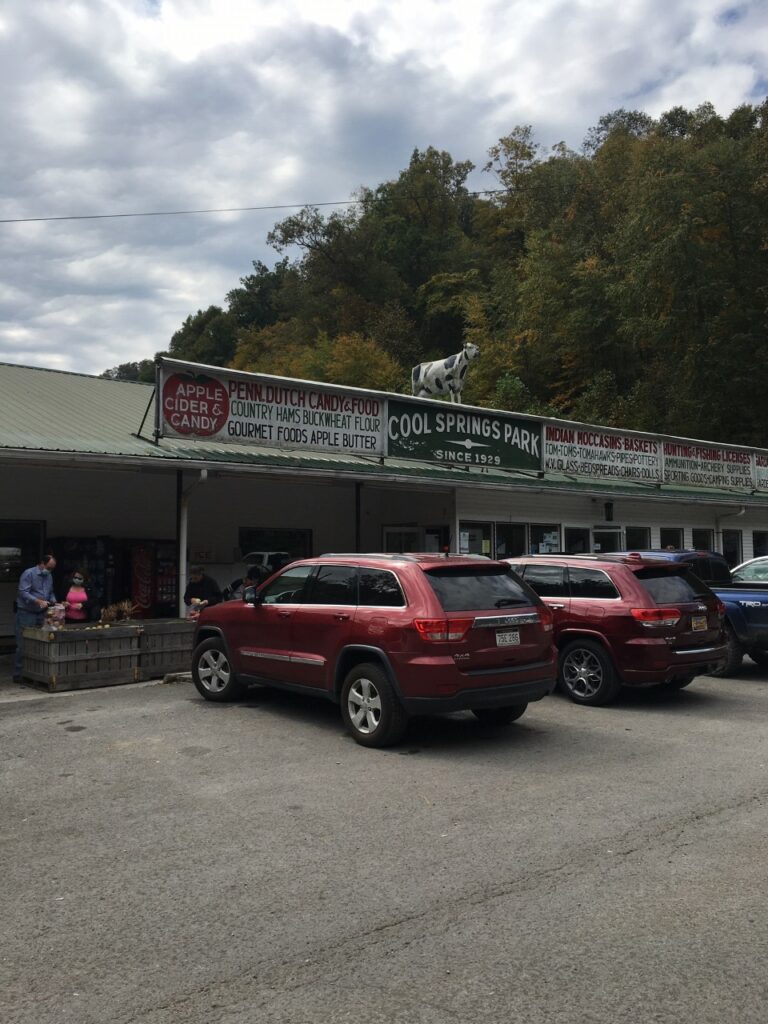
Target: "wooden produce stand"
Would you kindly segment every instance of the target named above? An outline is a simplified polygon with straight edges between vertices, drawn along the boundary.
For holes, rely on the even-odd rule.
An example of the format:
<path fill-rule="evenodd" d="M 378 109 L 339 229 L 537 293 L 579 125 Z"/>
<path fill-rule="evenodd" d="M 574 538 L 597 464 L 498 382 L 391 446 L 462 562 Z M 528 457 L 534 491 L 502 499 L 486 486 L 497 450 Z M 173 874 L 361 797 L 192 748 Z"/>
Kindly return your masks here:
<path fill-rule="evenodd" d="M 145 620 L 141 625 L 139 677 L 144 680 L 163 677 L 167 674 L 190 671 L 195 621 L 180 619 Z"/>
<path fill-rule="evenodd" d="M 140 626 L 136 624 L 120 624 L 106 628 L 64 627 L 59 629 L 28 627 L 24 628 L 24 652 L 23 677 L 52 692 L 134 682 L 139 680 Z"/>
<path fill-rule="evenodd" d="M 66 626 L 59 629 L 27 627 L 24 631 L 24 651 L 23 678 L 51 692 L 122 684 L 161 677 L 168 673 L 189 671 L 191 664 L 192 641 L 195 622 L 183 620 L 129 620 L 107 626 Z"/>

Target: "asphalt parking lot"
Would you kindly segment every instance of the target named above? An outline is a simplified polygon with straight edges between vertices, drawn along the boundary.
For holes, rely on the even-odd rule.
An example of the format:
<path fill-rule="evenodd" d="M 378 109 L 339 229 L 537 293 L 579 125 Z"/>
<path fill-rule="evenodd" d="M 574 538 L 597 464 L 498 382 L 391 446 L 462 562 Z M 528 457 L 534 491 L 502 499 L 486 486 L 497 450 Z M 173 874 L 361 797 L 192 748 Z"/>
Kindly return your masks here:
<path fill-rule="evenodd" d="M 57 695 L 34 694 L 0 704 L 2 906 L 0 910 L 0 1018 L 6 1024 L 217 1024 L 329 1022 L 590 1022 L 764 1022 L 766 1018 L 766 835 L 768 831 L 768 673 L 746 661 L 740 678 L 698 680 L 682 693 L 631 693 L 609 709 L 582 709 L 559 697 L 547 698 L 506 730 L 486 731 L 468 713 L 414 722 L 404 743 L 384 752 L 358 747 L 344 733 L 334 706 L 261 690 L 239 705 L 205 704 L 190 684 L 125 686 Z"/>

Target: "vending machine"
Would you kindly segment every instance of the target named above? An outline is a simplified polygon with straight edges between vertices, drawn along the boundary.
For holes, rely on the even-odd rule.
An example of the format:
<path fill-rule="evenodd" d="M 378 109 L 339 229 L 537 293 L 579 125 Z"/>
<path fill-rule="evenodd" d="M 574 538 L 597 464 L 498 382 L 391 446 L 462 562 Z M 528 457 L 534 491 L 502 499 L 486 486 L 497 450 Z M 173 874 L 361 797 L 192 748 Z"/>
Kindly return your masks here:
<path fill-rule="evenodd" d="M 177 615 L 178 597 L 178 572 L 175 546 L 172 542 L 156 541 L 135 541 L 130 543 L 130 598 L 135 607 L 134 616 L 144 618 L 173 617 Z"/>

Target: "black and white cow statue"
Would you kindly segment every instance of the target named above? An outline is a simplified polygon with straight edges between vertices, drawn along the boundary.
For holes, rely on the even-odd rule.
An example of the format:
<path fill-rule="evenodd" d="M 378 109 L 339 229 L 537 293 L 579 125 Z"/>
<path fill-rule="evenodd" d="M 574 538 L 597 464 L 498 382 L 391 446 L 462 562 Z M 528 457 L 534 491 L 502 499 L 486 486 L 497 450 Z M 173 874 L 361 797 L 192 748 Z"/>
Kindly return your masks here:
<path fill-rule="evenodd" d="M 412 369 L 412 395 L 419 397 L 429 397 L 435 395 L 449 394 L 452 402 L 461 404 L 461 395 L 468 366 L 479 354 L 479 347 L 471 343 L 465 343 L 461 352 L 449 356 L 442 360 L 420 363 Z"/>

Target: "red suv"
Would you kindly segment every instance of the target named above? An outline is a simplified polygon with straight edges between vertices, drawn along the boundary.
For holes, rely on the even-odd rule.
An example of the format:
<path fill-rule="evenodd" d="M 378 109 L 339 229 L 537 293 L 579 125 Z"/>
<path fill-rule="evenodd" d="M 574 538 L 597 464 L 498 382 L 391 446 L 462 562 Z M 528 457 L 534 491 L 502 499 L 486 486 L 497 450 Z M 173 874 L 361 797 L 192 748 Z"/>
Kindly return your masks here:
<path fill-rule="evenodd" d="M 256 589 L 248 589 L 245 599 L 205 609 L 197 623 L 191 672 L 198 691 L 209 701 L 236 699 L 251 682 L 318 695 L 339 703 L 346 727 L 356 741 L 369 747 L 394 743 L 403 734 L 409 714 L 470 709 L 481 722 L 506 723 L 521 717 L 529 701 L 539 700 L 554 689 L 556 673 L 551 614 L 539 597 L 502 562 L 465 556 L 356 554 L 325 556 L 294 562 Z"/>
<path fill-rule="evenodd" d="M 679 689 L 688 685 L 695 676 L 721 668 L 727 656 L 723 632 L 724 604 L 685 564 L 629 554 L 625 555 L 556 555 L 525 556 L 506 560 L 543 599 L 554 615 L 555 642 L 559 650 L 558 684 L 577 704 L 602 705 L 614 700 L 621 686 L 644 687 L 664 683 Z"/>

